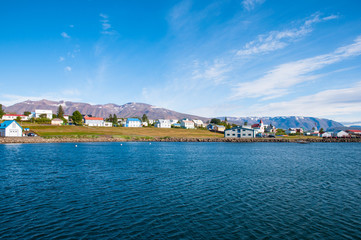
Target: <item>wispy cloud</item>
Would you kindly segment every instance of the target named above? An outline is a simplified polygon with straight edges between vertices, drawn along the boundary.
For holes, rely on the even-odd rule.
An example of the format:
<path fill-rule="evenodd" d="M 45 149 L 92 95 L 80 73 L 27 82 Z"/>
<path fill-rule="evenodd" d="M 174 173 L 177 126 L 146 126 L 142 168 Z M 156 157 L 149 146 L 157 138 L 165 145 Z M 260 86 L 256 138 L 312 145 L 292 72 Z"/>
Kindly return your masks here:
<path fill-rule="evenodd" d="M 292 42 L 297 40 L 305 36 L 313 31 L 312 26 L 313 24 L 338 18 L 339 17 L 335 15 L 331 15 L 326 17 L 321 17 L 320 14 L 315 14 L 308 19 L 304 21 L 302 25 L 296 28 L 287 29 L 283 31 L 272 31 L 266 34 L 259 35 L 256 40 L 247 43 L 241 50 L 237 51 L 237 55 L 240 56 L 251 55 L 263 53 L 267 53 L 272 51 L 284 48 Z"/>
<path fill-rule="evenodd" d="M 353 44 L 338 48 L 334 52 L 293 62 L 282 64 L 270 71 L 264 76 L 254 81 L 242 83 L 239 83 L 234 92 L 232 99 L 251 98 L 256 98 L 261 97 L 264 99 L 270 99 L 285 95 L 288 93 L 288 88 L 300 83 L 314 79 L 318 77 L 318 75 L 309 74 L 315 71 L 353 56 L 361 55 L 361 36 L 356 38 Z"/>
<path fill-rule="evenodd" d="M 70 38 L 70 37 L 66 32 L 62 32 L 61 35 L 63 38 Z"/>
<path fill-rule="evenodd" d="M 70 66 L 66 66 L 64 69 L 64 71 L 68 72 L 72 71 L 72 68 Z"/>
<path fill-rule="evenodd" d="M 62 62 L 66 59 L 64 57 L 60 56 L 58 61 L 61 62 Z"/>
<path fill-rule="evenodd" d="M 202 64 L 198 61 L 194 61 L 193 67 L 192 78 L 194 80 L 198 80 L 203 82 L 203 84 L 207 84 L 212 83 L 213 85 L 217 85 L 221 83 L 223 83 L 226 78 L 227 73 L 231 71 L 231 67 L 224 62 L 223 60 L 217 59 L 215 60 L 214 60 L 212 64 L 210 64 L 206 62 Z"/>
<path fill-rule="evenodd" d="M 116 32 L 112 27 L 109 20 L 109 16 L 105 14 L 101 13 L 99 16 L 101 17 L 101 20 L 100 20 L 102 27 L 102 31 L 101 33 L 105 35 L 111 35 L 116 34 Z"/>
<path fill-rule="evenodd" d="M 249 11 L 253 10 L 257 4 L 258 5 L 262 4 L 266 1 L 264 0 L 243 0 L 242 3 L 241 3 L 244 8 Z"/>
<path fill-rule="evenodd" d="M 274 115 L 275 112 L 278 115 L 298 115 L 309 116 L 326 117 L 359 113 L 361 119 L 361 82 L 357 82 L 353 87 L 340 89 L 325 90 L 312 95 L 303 96 L 290 101 L 276 102 L 264 105 L 253 110 L 265 115 Z"/>

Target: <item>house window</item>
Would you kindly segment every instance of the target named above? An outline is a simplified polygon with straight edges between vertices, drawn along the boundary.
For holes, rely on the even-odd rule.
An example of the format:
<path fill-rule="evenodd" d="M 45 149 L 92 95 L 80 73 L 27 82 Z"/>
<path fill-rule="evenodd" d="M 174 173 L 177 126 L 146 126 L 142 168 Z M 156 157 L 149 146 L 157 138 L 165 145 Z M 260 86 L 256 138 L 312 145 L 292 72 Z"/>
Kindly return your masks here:
<path fill-rule="evenodd" d="M 244 134 L 243 132 L 242 136 L 246 136 L 245 132 Z"/>
<path fill-rule="evenodd" d="M 252 136 L 252 134 L 248 134 L 248 136 Z"/>

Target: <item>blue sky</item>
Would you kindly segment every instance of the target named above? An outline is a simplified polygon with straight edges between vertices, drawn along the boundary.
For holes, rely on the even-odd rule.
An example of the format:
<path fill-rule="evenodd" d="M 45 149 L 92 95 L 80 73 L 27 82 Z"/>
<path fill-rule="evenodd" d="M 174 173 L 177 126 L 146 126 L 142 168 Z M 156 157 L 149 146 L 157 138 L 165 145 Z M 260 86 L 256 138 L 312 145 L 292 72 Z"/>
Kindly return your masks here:
<path fill-rule="evenodd" d="M 179 111 L 208 117 L 221 116 L 284 116 L 292 115 L 322 117 L 342 121 L 361 121 L 361 3 L 357 1 L 314 1 L 302 0 L 296 1 L 272 0 L 176 1 L 81 1 L 15 1 L 5 0 L 0 2 L 0 77 L 1 81 L 0 102 L 6 106 L 29 99 L 70 100 L 96 104 L 136 102 L 142 102 Z"/>

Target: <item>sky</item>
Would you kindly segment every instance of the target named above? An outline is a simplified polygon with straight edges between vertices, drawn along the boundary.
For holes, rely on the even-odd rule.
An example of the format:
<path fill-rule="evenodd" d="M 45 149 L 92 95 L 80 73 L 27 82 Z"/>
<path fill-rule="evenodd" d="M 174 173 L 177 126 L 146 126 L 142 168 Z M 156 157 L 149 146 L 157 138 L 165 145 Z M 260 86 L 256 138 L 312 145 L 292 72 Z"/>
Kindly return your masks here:
<path fill-rule="evenodd" d="M 230 0 L 216 1 L 208 0 L 158 1 L 64 0 L 40 1 L 1 0 L 0 5 L 0 103 L 6 106 L 25 100 L 66 100 L 95 104 L 141 102 L 181 112 L 207 117 L 231 116 L 235 117 L 258 116 L 305 116 L 327 118 L 344 122 L 361 121 L 361 1 L 307 0 Z"/>

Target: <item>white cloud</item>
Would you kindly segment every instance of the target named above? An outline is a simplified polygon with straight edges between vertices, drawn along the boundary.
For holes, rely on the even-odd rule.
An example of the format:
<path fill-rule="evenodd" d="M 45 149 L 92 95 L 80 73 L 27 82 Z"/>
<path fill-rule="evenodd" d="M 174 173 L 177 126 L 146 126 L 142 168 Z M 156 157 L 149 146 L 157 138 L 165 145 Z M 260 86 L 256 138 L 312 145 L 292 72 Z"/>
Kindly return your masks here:
<path fill-rule="evenodd" d="M 66 59 L 64 57 L 60 56 L 59 58 L 59 62 L 62 62 Z"/>
<path fill-rule="evenodd" d="M 231 67 L 227 65 L 224 61 L 217 59 L 215 60 L 214 60 L 212 64 L 205 63 L 201 64 L 200 65 L 199 61 L 194 61 L 194 65 L 193 67 L 194 69 L 192 73 L 192 78 L 193 80 L 197 80 L 205 82 L 211 82 L 216 85 L 223 83 L 226 78 L 226 74 L 231 71 Z"/>
<path fill-rule="evenodd" d="M 256 5 L 261 4 L 263 4 L 265 0 L 243 0 L 242 3 L 241 3 L 246 10 L 250 11 L 254 9 Z"/>
<path fill-rule="evenodd" d="M 350 57 L 361 55 L 361 35 L 354 42 L 354 43 L 337 49 L 333 52 L 329 54 L 326 54 L 280 65 L 270 71 L 264 76 L 254 81 L 242 83 L 239 83 L 234 92 L 232 99 L 251 98 L 263 97 L 265 99 L 269 99 L 285 95 L 287 94 L 289 88 L 297 84 L 317 78 L 319 75 L 311 75 L 310 73 L 323 68 L 329 65 L 343 60 Z"/>
<path fill-rule="evenodd" d="M 62 32 L 61 35 L 63 38 L 70 38 L 70 37 L 66 32 Z"/>
<path fill-rule="evenodd" d="M 70 66 L 66 66 L 64 69 L 64 71 L 68 72 L 72 71 L 72 68 Z"/>
<path fill-rule="evenodd" d="M 322 91 L 312 95 L 303 96 L 290 101 L 278 102 L 271 103 L 264 106 L 254 108 L 255 111 L 264 115 L 272 116 L 275 112 L 278 115 L 291 115 L 314 116 L 320 117 L 341 116 L 353 114 L 358 114 L 360 120 L 361 118 L 361 82 L 357 82 L 352 88 L 335 89 Z"/>
<path fill-rule="evenodd" d="M 102 31 L 101 33 L 105 35 L 111 35 L 116 34 L 116 31 L 112 29 L 112 27 L 109 20 L 109 16 L 101 13 L 101 14 L 98 15 L 101 17 L 100 23 L 101 22 L 102 27 Z"/>
<path fill-rule="evenodd" d="M 72 24 L 68 26 L 71 28 L 74 28 L 74 25 Z"/>
<path fill-rule="evenodd" d="M 242 50 L 237 51 L 237 56 L 255 55 L 254 54 L 266 53 L 280 49 L 284 48 L 292 42 L 297 40 L 305 36 L 309 33 L 313 31 L 312 26 L 315 23 L 331 20 L 336 18 L 339 16 L 333 15 L 322 18 L 321 19 L 320 14 L 316 14 L 309 19 L 304 22 L 300 27 L 296 28 L 289 29 L 282 31 L 272 31 L 267 34 L 258 35 L 257 39 L 247 43 Z"/>

